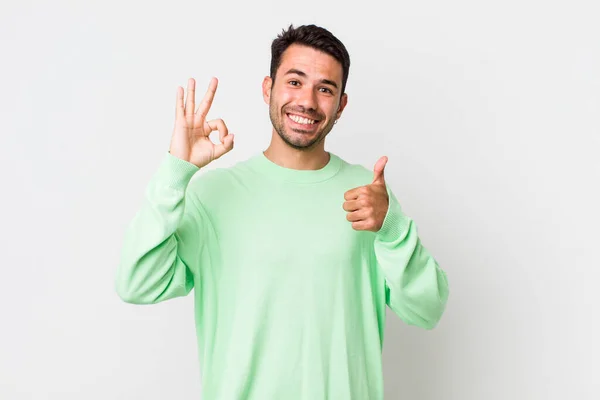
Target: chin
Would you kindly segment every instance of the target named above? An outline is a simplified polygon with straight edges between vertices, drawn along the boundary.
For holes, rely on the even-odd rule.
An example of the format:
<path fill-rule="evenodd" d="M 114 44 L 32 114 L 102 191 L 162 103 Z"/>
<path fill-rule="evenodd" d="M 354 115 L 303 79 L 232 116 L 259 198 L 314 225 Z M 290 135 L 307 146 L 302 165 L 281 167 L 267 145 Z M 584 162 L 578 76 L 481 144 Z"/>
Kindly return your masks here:
<path fill-rule="evenodd" d="M 296 149 L 307 149 L 312 147 L 319 142 L 319 137 L 315 138 L 309 137 L 306 133 L 296 132 L 294 131 L 290 132 L 286 130 L 283 135 L 278 129 L 278 133 L 281 139 L 288 145 Z"/>
<path fill-rule="evenodd" d="M 288 137 L 287 143 L 294 147 L 298 149 L 310 149 L 314 147 L 320 143 L 322 139 L 321 133 L 319 131 L 314 138 L 311 134 L 310 136 L 302 133 L 295 133 L 295 137 Z M 302 136 L 299 138 L 296 136 L 298 135 Z"/>

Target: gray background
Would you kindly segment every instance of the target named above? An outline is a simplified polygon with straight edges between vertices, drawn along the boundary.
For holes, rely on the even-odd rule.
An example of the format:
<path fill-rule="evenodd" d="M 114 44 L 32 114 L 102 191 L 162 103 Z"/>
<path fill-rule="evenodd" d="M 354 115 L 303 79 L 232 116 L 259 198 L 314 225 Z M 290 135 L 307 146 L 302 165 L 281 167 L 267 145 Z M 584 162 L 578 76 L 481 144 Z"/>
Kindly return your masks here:
<path fill-rule="evenodd" d="M 438 328 L 430 332 L 408 327 L 390 312 L 386 330 L 384 356 L 386 399 L 437 400 L 600 399 L 598 259 L 599 225 L 600 65 L 598 7 L 591 1 L 456 1 L 409 2 L 259 1 L 242 3 L 189 1 L 5 2 L 0 6 L 1 60 L 0 88 L 2 262 L 0 300 L 0 399 L 198 399 L 200 386 L 191 296 L 152 306 L 123 304 L 114 292 L 113 279 L 125 227 L 141 203 L 144 188 L 167 150 L 173 125 L 176 87 L 193 76 L 203 90 L 213 74 L 221 80 L 210 118 L 223 118 L 236 136 L 236 149 L 209 167 L 228 166 L 267 147 L 272 130 L 259 85 L 268 72 L 270 41 L 288 24 L 317 23 L 333 31 L 347 46 L 352 57 L 348 107 L 327 140 L 327 148 L 348 160 L 371 168 L 382 154 L 389 157 L 385 178 L 418 226 L 422 239 L 450 276 L 451 293 L 447 311 Z"/>

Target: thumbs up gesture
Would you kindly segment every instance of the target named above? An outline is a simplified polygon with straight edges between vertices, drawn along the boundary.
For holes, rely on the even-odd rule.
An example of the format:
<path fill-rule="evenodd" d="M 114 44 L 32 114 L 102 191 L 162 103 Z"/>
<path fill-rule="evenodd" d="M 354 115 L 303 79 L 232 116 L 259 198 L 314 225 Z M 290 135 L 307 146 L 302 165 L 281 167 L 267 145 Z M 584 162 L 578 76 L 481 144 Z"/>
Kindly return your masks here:
<path fill-rule="evenodd" d="M 347 191 L 344 195 L 345 201 L 342 208 L 347 212 L 347 220 L 351 222 L 354 230 L 366 230 L 376 232 L 380 230 L 388 210 L 389 202 L 384 175 L 384 169 L 388 159 L 385 155 L 376 162 L 374 169 L 374 178 L 371 184 L 355 188 Z"/>

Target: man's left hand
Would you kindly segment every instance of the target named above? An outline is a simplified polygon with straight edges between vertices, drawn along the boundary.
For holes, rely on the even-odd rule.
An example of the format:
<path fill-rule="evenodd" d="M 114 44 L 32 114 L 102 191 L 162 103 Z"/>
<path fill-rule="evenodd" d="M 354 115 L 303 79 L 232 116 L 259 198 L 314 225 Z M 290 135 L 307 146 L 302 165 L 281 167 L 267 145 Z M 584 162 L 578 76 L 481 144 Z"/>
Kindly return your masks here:
<path fill-rule="evenodd" d="M 347 212 L 347 220 L 351 222 L 354 230 L 366 230 L 376 232 L 380 230 L 388 210 L 389 202 L 384 176 L 384 169 L 388 159 L 385 155 L 379 159 L 374 168 L 374 179 L 372 183 L 367 185 L 348 190 L 344 195 L 345 201 L 342 206 Z"/>

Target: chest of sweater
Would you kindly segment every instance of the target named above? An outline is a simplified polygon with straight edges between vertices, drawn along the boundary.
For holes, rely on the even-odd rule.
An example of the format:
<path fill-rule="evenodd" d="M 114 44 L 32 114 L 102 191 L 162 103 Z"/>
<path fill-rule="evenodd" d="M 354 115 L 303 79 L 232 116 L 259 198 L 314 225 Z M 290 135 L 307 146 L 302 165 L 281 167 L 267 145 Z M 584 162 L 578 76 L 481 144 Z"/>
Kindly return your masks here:
<path fill-rule="evenodd" d="M 333 281 L 350 280 L 362 273 L 361 269 L 372 254 L 373 232 L 355 231 L 346 217 L 346 212 L 343 207 L 345 187 L 332 185 L 296 185 L 292 186 L 271 187 L 267 189 L 249 188 L 242 192 L 234 192 L 223 204 L 211 212 L 213 226 L 220 248 L 223 273 L 232 278 L 255 281 L 269 286 L 274 282 L 287 283 L 292 287 L 305 284 L 310 285 L 329 284 Z"/>

